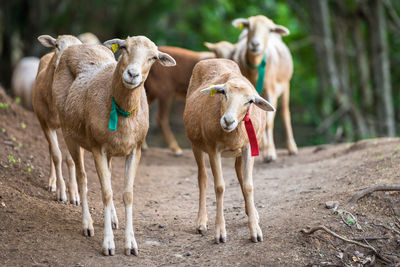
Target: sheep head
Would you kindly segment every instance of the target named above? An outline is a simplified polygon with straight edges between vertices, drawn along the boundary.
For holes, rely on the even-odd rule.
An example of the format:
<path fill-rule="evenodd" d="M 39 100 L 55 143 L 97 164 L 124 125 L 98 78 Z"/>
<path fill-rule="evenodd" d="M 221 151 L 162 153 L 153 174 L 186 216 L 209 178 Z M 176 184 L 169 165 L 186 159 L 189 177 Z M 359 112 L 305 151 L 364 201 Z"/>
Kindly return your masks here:
<path fill-rule="evenodd" d="M 121 55 L 118 60 L 118 64 L 117 68 L 122 79 L 122 82 L 127 89 L 134 89 L 143 84 L 147 77 L 153 63 L 157 61 L 166 66 L 175 66 L 176 64 L 175 60 L 169 55 L 159 51 L 156 45 L 146 37 L 142 36 L 136 36 L 134 37 L 129 37 L 125 40 L 117 39 L 113 39 L 105 42 L 104 45 L 109 48 L 115 53 L 117 50 L 121 50 Z"/>
<path fill-rule="evenodd" d="M 219 41 L 221 42 L 214 43 L 204 42 L 204 45 L 211 51 L 215 54 L 217 58 L 222 58 L 231 59 L 231 56 L 234 51 L 236 47 L 236 45 L 226 41 Z"/>
<path fill-rule="evenodd" d="M 240 18 L 233 20 L 232 25 L 240 29 L 247 29 L 247 51 L 256 56 L 261 54 L 265 51 L 270 33 L 276 33 L 284 36 L 289 34 L 289 30 L 285 27 L 280 25 L 276 25 L 272 20 L 262 15 L 253 16 L 246 19 L 244 18 Z"/>
<path fill-rule="evenodd" d="M 207 88 L 200 90 L 202 93 L 213 96 L 216 94 L 220 95 L 221 99 L 221 112 L 220 125 L 225 132 L 231 132 L 236 129 L 245 116 L 251 104 L 254 104 L 258 107 L 266 111 L 275 111 L 275 109 L 269 102 L 258 95 L 251 84 L 247 80 L 241 79 L 232 79 L 223 84 L 213 85 Z"/>
<path fill-rule="evenodd" d="M 61 53 L 63 51 L 67 48 L 72 45 L 78 45 L 83 43 L 80 40 L 74 36 L 70 35 L 61 35 L 56 38 L 58 39 L 56 39 L 49 35 L 42 35 L 38 37 L 39 42 L 45 47 L 54 48 L 54 51 L 58 57 Z"/>

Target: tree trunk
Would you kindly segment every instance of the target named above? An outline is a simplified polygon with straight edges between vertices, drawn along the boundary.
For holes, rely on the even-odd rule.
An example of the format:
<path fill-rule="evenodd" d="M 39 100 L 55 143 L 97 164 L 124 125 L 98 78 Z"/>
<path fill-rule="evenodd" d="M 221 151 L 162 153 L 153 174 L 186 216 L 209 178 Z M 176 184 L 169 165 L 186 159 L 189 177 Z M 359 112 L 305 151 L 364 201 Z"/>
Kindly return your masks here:
<path fill-rule="evenodd" d="M 324 117 L 327 118 L 333 111 L 333 105 L 331 89 L 334 87 L 338 88 L 339 83 L 336 79 L 332 82 L 330 73 L 335 71 L 335 64 L 331 64 L 328 68 L 329 61 L 333 59 L 327 55 L 327 50 L 333 49 L 333 44 L 331 36 L 329 21 L 329 11 L 327 7 L 327 0 L 319 1 L 310 0 L 308 5 L 311 12 L 311 28 L 313 36 L 313 42 L 316 54 L 317 62 L 318 81 L 320 89 L 318 95 L 320 105 L 320 109 Z M 329 128 L 330 124 L 326 127 Z"/>
<path fill-rule="evenodd" d="M 371 16 L 370 31 L 370 40 L 372 51 L 372 72 L 375 88 L 375 94 L 377 101 L 376 105 L 377 115 L 377 120 L 380 132 L 380 135 L 387 136 L 395 136 L 395 128 L 394 109 L 392 99 L 392 92 L 390 72 L 390 65 L 388 53 L 389 52 L 387 36 L 386 21 L 382 0 L 371 0 L 368 2 L 369 6 L 369 11 Z"/>
<path fill-rule="evenodd" d="M 328 4 L 328 0 L 323 0 L 317 1 L 309 0 L 309 5 L 313 21 L 312 28 L 317 38 L 316 39 L 315 46 L 319 60 L 322 64 L 322 67 L 326 69 L 327 79 L 333 91 L 338 106 L 346 111 L 347 116 L 351 116 L 352 119 L 357 126 L 358 136 L 361 137 L 366 134 L 367 130 L 364 118 L 356 105 L 351 102 L 348 72 L 347 56 L 345 52 L 345 36 L 339 36 L 339 41 L 341 49 L 340 61 L 343 72 L 339 73 L 335 59 L 335 50 L 330 23 L 330 17 Z M 346 130 L 350 138 L 352 138 L 353 130 L 349 128 L 349 118 L 343 120 L 346 125 Z M 344 33 L 337 31 L 338 35 Z M 336 27 L 340 27 L 337 24 Z"/>
<path fill-rule="evenodd" d="M 356 71 L 359 85 L 359 89 L 361 98 L 361 106 L 366 119 L 366 123 L 368 128 L 368 136 L 375 136 L 376 132 L 375 129 L 375 125 L 371 114 L 373 111 L 373 93 L 371 85 L 370 76 L 370 70 L 369 65 L 368 52 L 365 44 L 366 40 L 363 34 L 363 24 L 362 17 L 358 13 L 353 20 L 352 26 L 354 43 L 355 44 L 356 54 L 355 60 L 357 69 Z"/>

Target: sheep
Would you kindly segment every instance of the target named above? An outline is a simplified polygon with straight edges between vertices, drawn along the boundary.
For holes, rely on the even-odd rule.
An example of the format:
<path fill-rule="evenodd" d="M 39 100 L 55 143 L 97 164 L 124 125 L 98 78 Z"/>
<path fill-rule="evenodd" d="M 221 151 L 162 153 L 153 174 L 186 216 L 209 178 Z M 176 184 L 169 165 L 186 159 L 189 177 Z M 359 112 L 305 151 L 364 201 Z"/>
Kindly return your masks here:
<path fill-rule="evenodd" d="M 251 83 L 242 75 L 238 66 L 235 62 L 225 59 L 210 59 L 199 62 L 194 68 L 188 89 L 184 115 L 184 122 L 186 134 L 191 143 L 194 156 L 198 167 L 199 201 L 199 208 L 196 225 L 197 232 L 204 235 L 207 229 L 206 194 L 207 175 L 205 167 L 204 153 L 208 154 L 211 167 L 214 178 L 214 185 L 217 207 L 215 229 L 215 243 L 226 242 L 226 236 L 225 221 L 223 213 L 223 198 L 225 187 L 221 166 L 221 157 L 235 157 L 235 168 L 245 201 L 245 205 L 251 239 L 254 242 L 262 241 L 262 232 L 258 223 L 258 214 L 254 204 L 252 171 L 254 163 L 254 159 L 251 155 L 249 140 L 255 138 L 248 138 L 243 120 L 248 118 L 248 114 L 254 126 L 256 138 L 260 141 L 266 122 L 266 114 L 261 110 L 270 111 L 276 110 L 271 104 L 259 96 Z M 253 102 L 256 107 L 252 106 Z"/>
<path fill-rule="evenodd" d="M 70 45 L 82 44 L 76 37 L 69 35 L 61 35 L 56 39 L 48 35 L 42 35 L 37 38 L 45 47 L 54 48 L 54 51 L 43 56 L 40 61 L 37 77 L 34 84 L 32 95 L 32 101 L 33 109 L 40 123 L 42 129 L 49 144 L 50 164 L 49 187 L 49 191 L 57 191 L 57 200 L 64 202 L 68 201 L 67 200 L 65 184 L 62 174 L 62 156 L 59 148 L 56 131 L 60 126 L 59 120 L 52 95 L 52 85 L 54 72 L 61 54 Z M 69 188 L 70 202 L 76 205 L 80 203 L 76 181 L 74 164 L 69 154 L 67 154 L 67 163 L 70 177 L 69 184 Z"/>
<path fill-rule="evenodd" d="M 89 44 L 99 44 L 101 43 L 97 37 L 97 36 L 90 32 L 85 32 L 87 33 L 82 33 L 77 36 L 78 39 L 81 40 L 82 43 Z"/>
<path fill-rule="evenodd" d="M 11 84 L 12 90 L 14 97 L 19 97 L 22 105 L 29 110 L 33 111 L 32 100 L 32 95 L 33 87 L 38 71 L 40 59 L 36 57 L 25 57 L 20 60 L 14 69 L 12 76 L 12 80 Z M 88 33 L 83 33 L 78 36 L 82 43 L 95 44 L 100 44 L 100 42 L 94 34 L 87 32 Z"/>
<path fill-rule="evenodd" d="M 32 91 L 38 70 L 40 60 L 36 57 L 25 57 L 20 60 L 14 69 L 12 76 L 12 80 L 11 84 L 12 90 L 14 97 L 19 97 L 22 105 L 29 110 L 33 111 L 32 102 Z"/>
<path fill-rule="evenodd" d="M 170 54 L 176 61 L 178 66 L 171 68 L 162 68 L 159 64 L 155 64 L 150 71 L 148 78 L 145 83 L 145 87 L 148 101 L 150 106 L 157 99 L 159 100 L 159 104 L 157 112 L 157 121 L 162 131 L 165 140 L 175 156 L 179 156 L 182 155 L 182 151 L 177 142 L 170 128 L 168 118 L 171 105 L 176 96 L 184 100 L 186 96 L 186 92 L 194 65 L 203 59 L 216 57 L 213 53 L 207 52 L 195 52 L 190 50 L 177 47 L 161 46 L 158 50 Z"/>
<path fill-rule="evenodd" d="M 204 45 L 215 54 L 217 58 L 233 59 L 233 55 L 235 50 L 237 46 L 237 44 L 233 44 L 229 42 L 225 41 L 221 41 L 216 43 L 204 42 Z"/>
<path fill-rule="evenodd" d="M 252 17 L 236 19 L 232 22 L 233 26 L 244 30 L 240 36 L 237 47 L 234 52 L 232 59 L 239 64 L 242 74 L 250 80 L 255 87 L 260 79 L 261 84 L 257 87 L 257 91 L 264 88 L 262 95 L 268 98 L 272 105 L 276 107 L 278 98 L 282 95 L 282 108 L 281 110 L 286 132 L 286 145 L 291 155 L 298 154 L 298 149 L 294 139 L 292 130 L 289 106 L 290 82 L 293 72 L 293 61 L 289 49 L 282 41 L 281 36 L 289 35 L 289 30 L 283 26 L 277 25 L 271 20 L 264 16 L 260 15 Z M 275 113 L 267 113 L 267 120 L 266 133 L 264 136 L 264 142 L 263 157 L 266 162 L 274 161 L 277 157 L 273 137 L 273 130 Z M 262 75 L 259 76 L 259 69 L 262 65 L 264 57 L 266 59 L 265 78 L 261 81 Z"/>
<path fill-rule="evenodd" d="M 134 235 L 132 219 L 133 185 L 141 154 L 141 146 L 144 141 L 149 127 L 148 106 L 145 90 L 143 85 L 154 62 L 158 61 L 165 66 L 172 66 L 176 64 L 174 59 L 167 54 L 159 51 L 154 43 L 144 36 L 129 37 L 125 40 L 115 39 L 104 42 L 105 46 L 97 45 L 88 45 L 72 46 L 65 50 L 61 57 L 59 66 L 56 70 L 53 86 L 53 95 L 60 119 L 61 127 L 67 146 L 76 165 L 78 185 L 82 204 L 83 218 L 82 222 L 84 235 L 94 236 L 93 222 L 89 210 L 87 200 L 87 179 L 84 167 L 83 148 L 92 152 L 101 186 L 104 209 L 104 228 L 103 255 L 115 255 L 115 246 L 112 228 L 113 220 L 116 215 L 113 209 L 113 194 L 111 186 L 111 156 L 125 156 L 125 174 L 123 199 L 125 207 L 126 220 L 125 239 L 125 255 L 138 254 L 138 248 Z M 111 50 L 121 50 L 121 55 L 117 63 Z"/>

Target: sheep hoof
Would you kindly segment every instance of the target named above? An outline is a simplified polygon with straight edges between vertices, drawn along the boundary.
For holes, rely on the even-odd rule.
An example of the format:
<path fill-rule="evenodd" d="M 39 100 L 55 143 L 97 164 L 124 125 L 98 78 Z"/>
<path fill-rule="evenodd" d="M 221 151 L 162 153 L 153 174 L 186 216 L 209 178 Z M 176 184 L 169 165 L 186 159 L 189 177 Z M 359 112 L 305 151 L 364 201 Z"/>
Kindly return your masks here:
<path fill-rule="evenodd" d="M 94 236 L 94 229 L 84 229 L 83 232 L 84 236 L 90 237 Z"/>
<path fill-rule="evenodd" d="M 277 157 L 273 155 L 269 155 L 265 157 L 264 160 L 265 163 L 270 163 L 276 160 Z"/>
<path fill-rule="evenodd" d="M 118 229 L 118 221 L 114 222 L 113 220 L 112 225 L 112 229 Z"/>
<path fill-rule="evenodd" d="M 125 254 L 126 256 L 135 255 L 133 256 L 138 256 L 138 249 L 136 248 L 131 248 L 133 249 L 127 248 L 125 250 Z"/>
<path fill-rule="evenodd" d="M 260 242 L 264 241 L 263 240 L 263 238 L 262 234 L 256 234 L 252 236 L 251 237 L 251 241 L 255 243 Z"/>
<path fill-rule="evenodd" d="M 56 190 L 56 185 L 49 185 L 48 187 L 48 191 L 51 192 L 55 192 Z"/>
<path fill-rule="evenodd" d="M 65 199 L 61 197 L 60 197 L 56 200 L 62 203 L 63 204 L 67 204 L 67 200 L 65 197 Z"/>
<path fill-rule="evenodd" d="M 226 243 L 227 239 L 226 235 L 220 235 L 222 236 L 217 236 L 215 240 L 215 241 L 217 244 L 222 243 Z"/>
<path fill-rule="evenodd" d="M 175 157 L 179 157 L 183 155 L 183 153 L 181 149 L 177 149 L 179 150 L 173 151 L 173 153 Z"/>
<path fill-rule="evenodd" d="M 76 206 L 79 206 L 80 205 L 80 201 L 77 199 L 73 200 L 72 198 L 70 201 L 70 203 Z"/>
<path fill-rule="evenodd" d="M 203 236 L 205 235 L 207 231 L 207 227 L 203 225 L 200 225 L 197 229 L 197 233 L 202 235 Z"/>
<path fill-rule="evenodd" d="M 103 255 L 106 256 L 114 256 L 115 254 L 115 249 L 108 248 L 104 248 L 103 251 Z"/>
<path fill-rule="evenodd" d="M 292 150 L 294 151 L 289 151 L 289 155 L 292 156 L 299 154 L 298 153 L 298 151 L 296 150 Z"/>

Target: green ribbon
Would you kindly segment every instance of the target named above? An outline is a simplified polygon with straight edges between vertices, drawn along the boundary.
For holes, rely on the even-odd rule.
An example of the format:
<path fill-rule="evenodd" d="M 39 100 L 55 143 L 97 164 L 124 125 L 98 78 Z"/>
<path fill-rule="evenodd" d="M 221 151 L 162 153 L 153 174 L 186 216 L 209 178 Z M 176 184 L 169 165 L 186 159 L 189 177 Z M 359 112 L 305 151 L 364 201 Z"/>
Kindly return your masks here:
<path fill-rule="evenodd" d="M 109 123 L 109 129 L 112 131 L 116 131 L 117 127 L 118 119 L 118 115 L 120 115 L 124 117 L 128 117 L 133 113 L 131 112 L 127 112 L 121 109 L 116 103 L 113 96 L 111 96 L 112 101 L 112 105 L 110 114 Z"/>
<path fill-rule="evenodd" d="M 247 67 L 254 69 L 258 69 L 258 77 L 256 86 L 256 90 L 260 95 L 263 91 L 263 87 L 265 71 L 266 61 L 266 54 L 264 54 L 261 62 L 258 66 L 254 66 L 250 65 L 248 61 L 246 59 L 246 63 Z"/>

